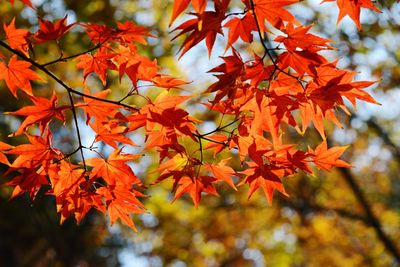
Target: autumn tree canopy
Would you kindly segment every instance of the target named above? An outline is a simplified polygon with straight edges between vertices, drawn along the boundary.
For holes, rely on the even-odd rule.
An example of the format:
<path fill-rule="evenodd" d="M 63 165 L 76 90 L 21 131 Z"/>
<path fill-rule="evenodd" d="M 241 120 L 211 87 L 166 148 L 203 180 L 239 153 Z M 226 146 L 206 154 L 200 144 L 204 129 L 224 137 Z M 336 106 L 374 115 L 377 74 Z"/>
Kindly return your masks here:
<path fill-rule="evenodd" d="M 135 230 L 131 215 L 145 212 L 146 208 L 142 203 L 146 188 L 171 179 L 173 183 L 174 200 L 188 193 L 196 207 L 204 194 L 218 196 L 218 184 L 226 184 L 234 190 L 243 185 L 248 185 L 248 198 L 260 188 L 270 204 L 275 190 L 289 197 L 281 180 L 300 172 L 313 174 L 315 169 L 329 170 L 335 167 L 351 167 L 340 158 L 346 148 L 330 146 L 324 131 L 327 123 L 342 127 L 337 113 L 343 112 L 350 115 L 346 101 L 355 107 L 358 100 L 378 104 L 365 90 L 376 81 L 354 81 L 355 72 L 337 68 L 337 59 L 329 58 L 332 41 L 312 33 L 312 25 L 302 25 L 287 8 L 299 1 L 243 0 L 239 9 L 228 0 L 175 0 L 170 22 L 174 34 L 173 42 L 183 40 L 178 57 L 185 57 L 193 47 L 207 45 L 208 56 L 212 54 L 216 38 L 223 38 L 226 50 L 220 55 L 222 63 L 208 71 L 217 79 L 198 96 L 185 89 L 191 82 L 171 75 L 159 65 L 156 58 L 150 58 L 141 50 L 154 35 L 151 30 L 132 21 L 123 21 L 108 25 L 81 21 L 68 24 L 68 16 L 53 22 L 39 17 L 39 28 L 34 30 L 18 27 L 18 16 L 3 22 L 2 39 L 0 43 L 0 76 L 13 96 L 26 104 L 20 109 L 6 114 L 22 118 L 21 124 L 10 136 L 17 138 L 22 135 L 26 136 L 26 143 L 15 146 L 0 142 L 0 162 L 8 167 L 8 172 L 13 178 L 5 185 L 14 187 L 12 197 L 27 194 L 33 199 L 39 194 L 54 195 L 61 222 L 72 215 L 79 223 L 92 208 L 107 214 L 112 224 L 119 219 Z M 348 15 L 361 30 L 360 11 L 364 8 L 379 12 L 371 0 L 355 1 L 337 1 L 339 10 L 338 23 Z M 158 153 L 159 165 L 151 171 L 159 175 L 153 183 L 146 183 L 133 172 L 131 164 L 145 159 L 148 153 Z M 74 35 L 87 41 L 87 50 L 65 55 L 62 40 L 65 35 Z M 316 131 L 319 135 L 319 145 L 290 143 L 287 134 L 303 136 L 308 131 Z M 56 134 L 69 124 L 74 125 L 77 147 L 65 146 Z M 194 103 L 201 103 L 205 113 L 214 114 L 213 129 L 206 128 L 201 116 L 191 114 L 189 106 Z M 240 46 L 262 45 L 262 54 L 254 52 L 251 58 L 241 53 Z M 67 62 L 74 62 L 74 73 L 58 73 L 52 67 Z M 58 51 L 53 60 L 44 62 L 39 53 L 55 45 Z M 110 86 L 110 78 L 129 81 L 130 87 Z M 50 81 L 57 85 L 49 92 L 43 92 L 42 86 Z M 86 143 L 84 137 L 89 131 L 96 133 L 92 141 Z M 104 145 L 113 150 L 106 155 L 100 148 Z M 21 1 L 35 11 L 31 0 Z M 232 161 L 240 161 L 240 169 L 233 168 Z M 88 85 L 88 79 L 98 80 L 96 86 Z M 203 156 L 211 151 L 213 159 Z M 192 18 L 181 17 L 186 11 Z M 67 99 L 59 97 L 66 93 Z M 75 81 L 80 74 L 79 84 Z"/>

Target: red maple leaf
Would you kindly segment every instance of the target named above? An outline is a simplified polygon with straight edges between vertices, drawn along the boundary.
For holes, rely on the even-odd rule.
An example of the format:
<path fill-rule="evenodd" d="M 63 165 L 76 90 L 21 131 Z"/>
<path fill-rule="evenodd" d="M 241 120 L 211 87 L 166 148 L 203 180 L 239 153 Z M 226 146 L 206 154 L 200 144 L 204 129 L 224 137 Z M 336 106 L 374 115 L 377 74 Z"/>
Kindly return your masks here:
<path fill-rule="evenodd" d="M 339 8 L 339 13 L 338 17 L 337 22 L 338 23 L 347 15 L 353 20 L 359 30 L 361 29 L 360 16 L 360 9 L 363 8 L 367 8 L 372 10 L 376 12 L 382 12 L 374 5 L 373 1 L 369 0 L 325 0 L 321 2 L 332 2 L 336 1 Z"/>
<path fill-rule="evenodd" d="M 65 17 L 61 19 L 54 23 L 50 21 L 49 21 L 39 18 L 39 28 L 38 32 L 35 33 L 34 37 L 36 41 L 37 44 L 53 40 L 57 40 L 58 39 L 71 29 L 71 27 L 75 25 L 75 23 L 70 24 L 68 25 L 66 24 L 67 16 L 67 14 Z"/>
<path fill-rule="evenodd" d="M 196 45 L 201 41 L 205 39 L 209 54 L 210 56 L 217 34 L 223 34 L 221 24 L 226 17 L 225 13 L 228 6 L 230 0 L 217 0 L 214 2 L 215 6 L 215 11 L 206 11 L 201 14 L 196 13 L 194 14 L 197 18 L 189 20 L 176 27 L 173 31 L 180 30 L 180 31 L 172 40 L 186 33 L 189 33 L 189 35 L 185 40 L 180 49 L 181 53 L 180 58 L 189 50 Z M 207 21 L 207 23 L 202 23 L 203 21 Z"/>
<path fill-rule="evenodd" d="M 255 20 L 253 15 L 249 13 L 248 13 L 242 18 L 234 17 L 226 23 L 225 22 L 224 27 L 228 27 L 229 29 L 227 47 L 226 45 L 226 50 L 231 46 L 237 41 L 239 37 L 245 42 L 250 43 L 253 41 L 253 37 L 252 33 L 253 31 L 257 31 L 257 28 Z"/>
<path fill-rule="evenodd" d="M 196 13 L 201 14 L 203 13 L 206 7 L 207 1 L 205 0 L 175 0 L 174 3 L 173 11 L 170 22 L 170 25 L 174 22 L 177 17 L 178 16 L 187 8 L 190 2 L 192 2 L 192 4 L 195 9 Z"/>
<path fill-rule="evenodd" d="M 274 166 L 266 165 L 258 166 L 257 164 L 250 162 L 250 168 L 242 172 L 246 177 L 243 181 L 238 184 L 240 185 L 246 183 L 250 185 L 248 196 L 250 198 L 255 191 L 259 188 L 262 188 L 267 199 L 270 205 L 272 203 L 273 195 L 274 191 L 276 190 L 283 194 L 283 195 L 288 196 L 283 185 L 281 179 L 273 171 Z"/>
<path fill-rule="evenodd" d="M 50 184 L 45 176 L 37 173 L 34 169 L 30 168 L 25 168 L 27 169 L 23 169 L 21 174 L 15 177 L 4 185 L 9 186 L 15 186 L 11 198 L 14 198 L 23 194 L 26 192 L 29 193 L 30 198 L 33 200 L 42 186 Z"/>

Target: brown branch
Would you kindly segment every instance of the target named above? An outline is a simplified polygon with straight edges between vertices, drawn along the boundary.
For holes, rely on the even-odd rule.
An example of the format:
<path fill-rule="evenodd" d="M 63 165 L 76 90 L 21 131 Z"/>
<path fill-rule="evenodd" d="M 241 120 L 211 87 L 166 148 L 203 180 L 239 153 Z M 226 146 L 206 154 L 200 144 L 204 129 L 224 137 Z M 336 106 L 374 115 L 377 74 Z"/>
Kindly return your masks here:
<path fill-rule="evenodd" d="M 372 117 L 366 121 L 368 127 L 372 128 L 383 141 L 390 149 L 392 152 L 397 161 L 400 163 L 400 147 L 399 147 L 395 144 L 391 138 L 389 133 L 379 125 L 375 119 L 375 118 Z"/>
<path fill-rule="evenodd" d="M 384 245 L 387 251 L 395 258 L 398 263 L 400 263 L 400 253 L 394 242 L 389 238 L 383 230 L 380 222 L 374 214 L 370 205 L 356 181 L 352 174 L 348 168 L 339 168 L 339 172 L 340 171 L 344 179 L 350 187 L 357 200 L 362 207 L 365 213 L 367 221 L 367 224 L 373 228 L 378 238 Z"/>
<path fill-rule="evenodd" d="M 354 213 L 345 209 L 339 208 L 332 208 L 319 205 L 320 204 L 311 203 L 306 199 L 305 198 L 295 199 L 290 199 L 282 198 L 282 200 L 286 206 L 288 206 L 303 214 L 303 215 L 307 215 L 311 213 L 321 213 L 334 212 L 338 214 L 339 216 L 353 220 L 357 220 L 363 222 L 363 223 L 369 225 L 368 220 L 365 216 Z"/>

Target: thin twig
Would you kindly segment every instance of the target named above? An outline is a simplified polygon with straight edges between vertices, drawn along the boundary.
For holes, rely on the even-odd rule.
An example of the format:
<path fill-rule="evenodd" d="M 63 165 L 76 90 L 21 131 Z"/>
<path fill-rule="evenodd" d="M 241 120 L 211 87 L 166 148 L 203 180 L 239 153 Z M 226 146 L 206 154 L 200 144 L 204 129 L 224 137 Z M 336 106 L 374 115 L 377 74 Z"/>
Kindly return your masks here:
<path fill-rule="evenodd" d="M 106 99 L 100 98 L 80 92 L 72 88 L 65 83 L 63 81 L 50 71 L 44 66 L 38 63 L 17 50 L 12 48 L 4 42 L 0 40 L 0 46 L 4 47 L 5 48 L 11 52 L 17 55 L 24 60 L 30 63 L 45 73 L 49 76 L 68 91 L 74 94 L 80 95 L 80 96 L 99 101 L 114 104 L 122 107 L 127 109 L 139 111 L 139 108 L 133 107 L 129 105 Z"/>
<path fill-rule="evenodd" d="M 255 5 L 253 0 L 250 0 L 251 9 L 253 13 L 260 41 L 265 51 L 263 57 L 260 59 L 262 60 L 268 55 L 269 58 L 273 64 L 275 69 L 278 70 L 286 75 L 295 79 L 300 83 L 303 88 L 300 77 L 294 75 L 281 69 L 276 62 L 273 56 L 270 51 L 271 49 L 267 47 L 267 46 L 263 40 L 262 31 L 258 21 L 257 16 L 255 10 Z"/>
<path fill-rule="evenodd" d="M 99 44 L 85 51 L 72 55 L 71 56 L 63 57 L 63 54 L 61 54 L 59 58 L 43 64 L 41 64 L 41 66 L 46 67 L 46 66 L 54 64 L 60 62 L 65 62 L 69 60 L 70 59 L 86 54 L 91 52 L 101 47 L 102 44 Z"/>

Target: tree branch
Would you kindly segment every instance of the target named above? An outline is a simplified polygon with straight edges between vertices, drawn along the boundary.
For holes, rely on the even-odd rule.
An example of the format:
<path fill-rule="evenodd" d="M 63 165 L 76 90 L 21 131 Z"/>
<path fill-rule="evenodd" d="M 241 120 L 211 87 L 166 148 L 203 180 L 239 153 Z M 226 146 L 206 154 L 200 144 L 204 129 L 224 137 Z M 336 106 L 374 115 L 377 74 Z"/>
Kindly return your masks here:
<path fill-rule="evenodd" d="M 365 213 L 368 224 L 372 227 L 377 235 L 378 239 L 383 243 L 387 251 L 396 259 L 397 263 L 400 263 L 400 253 L 394 242 L 389 238 L 383 230 L 380 222 L 374 214 L 371 207 L 363 193 L 349 169 L 345 168 L 338 168 L 342 175 L 344 179 L 350 187 L 353 193 L 358 201 L 362 207 Z"/>

